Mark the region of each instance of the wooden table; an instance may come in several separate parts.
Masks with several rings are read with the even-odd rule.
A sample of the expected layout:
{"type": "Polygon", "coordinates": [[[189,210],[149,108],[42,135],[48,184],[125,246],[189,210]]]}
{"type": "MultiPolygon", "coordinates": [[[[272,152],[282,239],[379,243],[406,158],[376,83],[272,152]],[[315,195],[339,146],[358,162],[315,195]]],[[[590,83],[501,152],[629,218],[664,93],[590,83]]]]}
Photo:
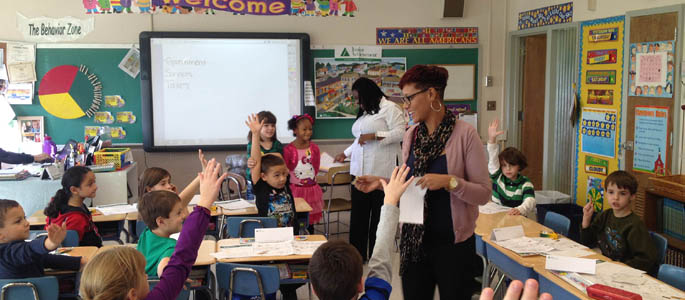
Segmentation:
{"type": "MultiPolygon", "coordinates": [[[[67,248],[71,248],[71,251],[67,252],[68,255],[74,257],[85,257],[86,261],[90,261],[97,252],[98,252],[99,248],[92,246],[84,246],[82,247],[65,247],[67,248]]],[[[47,276],[64,275],[69,274],[73,274],[78,272],[78,270],[65,270],[49,269],[45,269],[45,275],[47,276]]],[[[64,249],[63,247],[59,249],[64,249]]]]}
{"type": "MultiPolygon", "coordinates": [[[[225,259],[221,259],[217,262],[240,263],[253,263],[258,262],[281,261],[307,260],[311,258],[311,255],[289,255],[285,256],[260,256],[248,257],[225,259]]],[[[223,245],[234,243],[236,239],[221,239],[216,244],[216,252],[221,251],[222,244],[223,245]]],[[[308,235],[307,241],[326,241],[325,235],[308,235]]]]}

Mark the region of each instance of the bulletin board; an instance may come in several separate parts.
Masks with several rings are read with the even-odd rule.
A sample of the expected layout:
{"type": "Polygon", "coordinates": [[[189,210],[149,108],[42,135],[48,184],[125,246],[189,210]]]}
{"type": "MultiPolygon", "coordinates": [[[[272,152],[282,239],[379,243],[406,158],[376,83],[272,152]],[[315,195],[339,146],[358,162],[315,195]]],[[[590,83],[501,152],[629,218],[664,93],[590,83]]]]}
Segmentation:
{"type": "Polygon", "coordinates": [[[614,17],[583,22],[580,28],[580,50],[579,83],[577,92],[580,97],[579,121],[576,125],[577,133],[576,164],[574,186],[576,197],[576,204],[583,206],[589,201],[593,202],[596,211],[601,211],[609,207],[604,197],[604,180],[608,174],[618,169],[619,163],[618,153],[621,136],[622,78],[624,65],[623,53],[625,16],[614,17]]]}
{"type": "Polygon", "coordinates": [[[120,69],[118,65],[127,53],[131,46],[119,48],[85,48],[91,45],[78,45],[84,48],[43,48],[39,46],[36,50],[36,70],[37,80],[34,90],[32,105],[11,105],[17,116],[44,116],[45,124],[45,133],[50,136],[58,144],[65,144],[70,138],[81,142],[84,138],[85,126],[100,126],[123,127],[126,132],[126,139],[112,139],[113,144],[124,143],[142,143],[142,129],[140,119],[141,112],[140,97],[140,85],[139,76],[133,78],[120,69]],[[96,124],[93,118],[83,117],[75,119],[63,119],[56,117],[49,113],[41,106],[38,94],[42,77],[50,70],[61,65],[87,66],[90,72],[96,75],[101,82],[103,95],[118,95],[125,100],[125,105],[121,107],[109,108],[102,104],[99,111],[109,111],[115,118],[117,112],[130,111],[139,119],[134,124],[96,124]]]}
{"type": "MultiPolygon", "coordinates": [[[[448,107],[452,106],[464,110],[467,106],[473,112],[477,112],[477,104],[478,94],[477,90],[478,82],[478,78],[479,48],[441,48],[439,49],[383,49],[382,53],[383,57],[405,57],[407,70],[418,64],[443,65],[474,65],[473,88],[473,96],[472,100],[446,102],[448,107]]],[[[352,125],[356,119],[318,119],[315,121],[313,139],[349,139],[353,138],[351,131],[352,125]]],[[[311,56],[312,60],[311,66],[314,66],[313,60],[318,57],[334,57],[334,50],[312,50],[311,56]]],[[[464,74],[453,74],[450,71],[449,76],[458,78],[464,74]]]]}

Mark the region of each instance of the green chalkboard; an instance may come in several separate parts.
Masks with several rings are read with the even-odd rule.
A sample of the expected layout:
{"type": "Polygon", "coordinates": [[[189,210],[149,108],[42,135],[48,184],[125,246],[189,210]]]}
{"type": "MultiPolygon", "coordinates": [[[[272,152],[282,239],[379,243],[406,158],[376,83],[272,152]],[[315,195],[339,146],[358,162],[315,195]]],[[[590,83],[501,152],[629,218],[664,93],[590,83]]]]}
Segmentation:
{"type": "Polygon", "coordinates": [[[133,78],[117,67],[129,49],[75,48],[37,48],[36,53],[36,72],[38,79],[34,91],[33,105],[11,105],[17,116],[44,116],[46,134],[52,137],[57,144],[65,144],[68,139],[83,140],[85,126],[122,126],[128,135],[123,139],[114,139],[112,143],[142,143],[140,91],[140,84],[139,77],[133,78]],[[104,101],[100,107],[100,111],[110,111],[115,118],[118,111],[132,111],[138,120],[133,124],[121,124],[115,123],[107,125],[96,124],[93,119],[85,116],[77,119],[61,119],[50,114],[41,106],[38,94],[41,77],[54,67],[62,65],[72,65],[79,66],[83,64],[88,67],[88,71],[97,75],[102,84],[103,95],[120,95],[126,102],[122,108],[110,108],[104,107],[104,101]]]}
{"type": "MultiPolygon", "coordinates": [[[[478,72],[478,48],[442,48],[440,49],[384,49],[382,52],[383,57],[406,57],[407,69],[418,64],[476,64],[476,73],[478,72]]],[[[351,129],[354,119],[316,119],[313,138],[318,139],[343,139],[352,138],[351,129]]],[[[318,57],[334,57],[334,50],[312,50],[312,61],[311,66],[314,66],[313,60],[318,57]]],[[[477,100],[471,101],[460,101],[457,103],[469,103],[475,112],[477,108],[477,100]]],[[[478,74],[476,74],[475,85],[478,86],[478,74]]],[[[478,99],[477,88],[476,91],[475,99],[478,99]]],[[[314,83],[314,78],[309,79],[314,83]]]]}

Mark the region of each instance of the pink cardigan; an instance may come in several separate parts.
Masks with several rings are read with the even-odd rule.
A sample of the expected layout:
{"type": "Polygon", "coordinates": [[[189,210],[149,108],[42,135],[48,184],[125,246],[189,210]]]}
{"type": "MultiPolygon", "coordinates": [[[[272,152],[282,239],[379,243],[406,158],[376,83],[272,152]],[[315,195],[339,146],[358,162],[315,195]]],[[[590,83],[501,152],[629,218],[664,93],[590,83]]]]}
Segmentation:
{"type": "MultiPolygon", "coordinates": [[[[492,186],[487,167],[487,160],[482,142],[476,130],[469,124],[457,119],[453,131],[445,146],[448,174],[457,177],[458,185],[454,190],[450,192],[452,223],[455,236],[455,243],[462,242],[473,235],[478,215],[478,206],[486,204],[490,199],[492,192],[492,186]]],[[[407,162],[417,124],[408,129],[405,134],[402,146],[403,162],[407,162]]]]}

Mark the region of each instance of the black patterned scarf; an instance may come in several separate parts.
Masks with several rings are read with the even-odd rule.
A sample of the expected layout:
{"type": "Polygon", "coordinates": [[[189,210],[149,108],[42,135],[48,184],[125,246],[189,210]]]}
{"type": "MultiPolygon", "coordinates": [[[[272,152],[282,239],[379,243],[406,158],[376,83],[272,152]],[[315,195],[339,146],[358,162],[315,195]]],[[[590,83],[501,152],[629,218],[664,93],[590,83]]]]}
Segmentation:
{"type": "MultiPolygon", "coordinates": [[[[413,175],[416,177],[424,176],[428,168],[429,164],[440,156],[444,150],[447,142],[453,131],[456,118],[450,111],[446,111],[444,118],[432,135],[429,135],[427,127],[424,123],[419,124],[415,132],[415,138],[412,146],[414,156],[413,175]]],[[[400,272],[401,276],[409,263],[415,263],[423,261],[425,257],[423,248],[424,225],[412,224],[403,224],[402,229],[400,248],[401,259],[400,272]]],[[[424,221],[426,211],[427,199],[424,198],[424,221]]]]}

